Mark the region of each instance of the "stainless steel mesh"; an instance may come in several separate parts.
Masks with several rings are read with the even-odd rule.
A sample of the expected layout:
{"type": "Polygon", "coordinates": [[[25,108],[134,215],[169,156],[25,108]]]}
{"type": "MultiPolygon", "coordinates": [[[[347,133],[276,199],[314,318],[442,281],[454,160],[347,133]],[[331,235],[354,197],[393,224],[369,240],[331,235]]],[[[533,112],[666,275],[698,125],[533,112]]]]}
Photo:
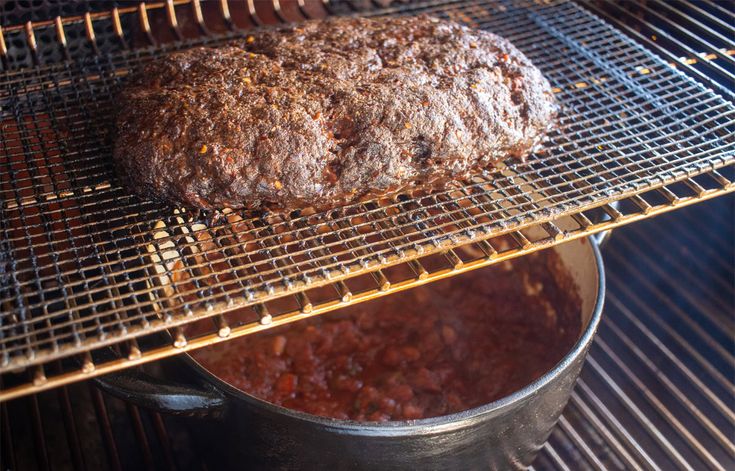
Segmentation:
{"type": "MultiPolygon", "coordinates": [[[[201,215],[139,199],[120,185],[110,164],[110,117],[114,112],[114,90],[137,65],[177,48],[224,42],[231,34],[203,36],[196,40],[128,50],[122,46],[78,60],[3,71],[0,77],[0,207],[1,255],[0,373],[80,353],[253,304],[262,325],[275,319],[261,306],[264,301],[331,284],[346,303],[350,295],[338,282],[370,272],[384,293],[391,286],[380,269],[443,252],[455,274],[464,262],[449,249],[514,231],[521,252],[540,248],[516,231],[540,223],[554,243],[601,229],[590,222],[583,212],[602,206],[618,225],[656,212],[640,195],[658,189],[670,208],[683,201],[668,188],[677,183],[689,193],[687,202],[734,190],[730,175],[735,157],[735,109],[733,103],[681,73],[580,7],[568,2],[477,2],[440,2],[383,10],[380,14],[434,14],[498,32],[522,49],[549,78],[565,111],[544,152],[532,156],[527,163],[509,162],[440,193],[407,195],[349,206],[323,213],[260,214],[230,213],[224,221],[207,225],[201,215]],[[636,204],[639,216],[627,218],[606,204],[624,198],[636,204]]],[[[307,314],[315,307],[304,294],[297,296],[300,311],[307,314]]],[[[140,361],[141,349],[133,342],[128,365],[140,361]]],[[[410,265],[418,280],[426,279],[425,269],[415,261],[410,265]]],[[[499,252],[490,242],[481,246],[489,261],[499,252]]],[[[174,330],[174,343],[167,350],[186,346],[186,339],[174,330]]],[[[87,356],[78,378],[94,369],[94,360],[87,356]]],[[[32,376],[38,386],[47,382],[42,368],[32,376]]]]}

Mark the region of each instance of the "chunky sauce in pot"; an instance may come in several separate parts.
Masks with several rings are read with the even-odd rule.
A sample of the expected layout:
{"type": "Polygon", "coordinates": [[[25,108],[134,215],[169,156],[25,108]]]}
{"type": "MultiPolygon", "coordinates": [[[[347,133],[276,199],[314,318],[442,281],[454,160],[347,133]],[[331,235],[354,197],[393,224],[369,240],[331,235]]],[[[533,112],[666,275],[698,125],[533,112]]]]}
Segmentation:
{"type": "Polygon", "coordinates": [[[541,376],[559,362],[574,344],[580,331],[581,303],[577,292],[555,253],[547,250],[512,261],[341,310],[333,315],[287,326],[194,352],[195,359],[221,379],[246,392],[275,404],[321,416],[364,421],[382,421],[425,418],[457,412],[485,404],[514,392],[541,376]]]}

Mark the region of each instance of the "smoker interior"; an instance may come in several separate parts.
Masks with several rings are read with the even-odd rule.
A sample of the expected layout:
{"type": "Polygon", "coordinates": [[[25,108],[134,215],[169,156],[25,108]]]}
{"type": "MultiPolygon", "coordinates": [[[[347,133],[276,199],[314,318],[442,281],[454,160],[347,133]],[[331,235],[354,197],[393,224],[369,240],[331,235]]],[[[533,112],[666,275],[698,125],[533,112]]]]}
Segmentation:
{"type": "Polygon", "coordinates": [[[434,1],[371,9],[360,14],[385,15],[429,13],[500,33],[522,49],[548,77],[563,108],[558,129],[552,131],[546,149],[524,162],[510,161],[446,190],[378,199],[320,213],[258,214],[234,211],[216,223],[206,224],[206,215],[136,197],[120,182],[110,162],[111,142],[109,130],[115,107],[114,93],[135,67],[178,48],[222,43],[241,32],[227,30],[222,2],[211,4],[225,33],[210,32],[217,24],[199,2],[128,7],[95,16],[88,15],[61,26],[53,21],[5,29],[6,55],[0,90],[0,109],[4,138],[0,146],[0,191],[2,198],[4,276],[0,277],[0,372],[5,386],[0,398],[12,398],[168,356],[330,310],[488,264],[733,191],[732,171],[735,160],[735,109],[733,103],[662,60],[580,6],[568,1],[434,1]],[[180,326],[206,316],[212,320],[210,332],[195,338],[186,337],[180,326]],[[201,20],[197,37],[180,42],[192,11],[201,20]],[[502,233],[512,233],[515,246],[503,249],[491,239],[502,233]],[[349,281],[359,276],[373,280],[370,289],[357,292],[349,281]],[[414,275],[399,280],[389,268],[405,264],[414,275]],[[273,299],[288,296],[291,308],[275,312],[273,299]],[[608,227],[594,218],[594,209],[606,214],[608,227]],[[250,317],[230,315],[239,308],[248,308],[250,317]],[[540,228],[538,237],[520,231],[532,226],[540,228]],[[168,43],[154,37],[153,30],[168,34],[168,43]],[[469,243],[478,244],[474,252],[461,250],[469,243]]]}
{"type": "MultiPolygon", "coordinates": [[[[608,281],[607,304],[599,334],[566,412],[534,465],[535,469],[732,469],[735,465],[735,417],[732,402],[735,373],[733,266],[735,239],[733,231],[733,197],[725,197],[617,230],[604,252],[608,281]]],[[[123,403],[100,392],[89,382],[69,385],[35,395],[0,403],[0,469],[205,469],[197,457],[197,447],[173,418],[160,416],[123,403]]],[[[580,3],[652,53],[676,65],[679,70],[730,100],[734,47],[731,38],[732,12],[717,2],[649,1],[640,3],[589,0],[580,3]]],[[[701,105],[703,120],[714,119],[728,154],[711,164],[719,169],[712,178],[725,189],[732,189],[732,166],[726,167],[732,157],[732,135],[726,140],[732,115],[719,115],[701,105]]],[[[73,42],[70,28],[68,49],[45,48],[42,58],[22,53],[22,46],[2,59],[26,66],[63,59],[63,55],[90,54],[88,41],[73,42]]],[[[482,8],[468,7],[455,8],[455,2],[432,2],[434,12],[451,11],[455,20],[493,24],[482,8]]],[[[40,125],[23,134],[25,150],[33,150],[38,138],[46,137],[49,124],[42,115],[40,125]]],[[[94,154],[82,141],[71,140],[71,153],[98,169],[94,154]]],[[[668,144],[690,156],[695,146],[674,133],[664,136],[668,144]]],[[[104,244],[102,254],[118,253],[124,263],[126,238],[104,244]]],[[[91,91],[107,92],[81,83],[67,101],[92,98],[91,91]]],[[[655,197],[673,207],[687,201],[664,188],[655,197]]],[[[102,53],[115,48],[99,31],[95,47],[102,53]]],[[[46,361],[44,375],[68,368],[59,360],[46,361]]],[[[98,308],[103,308],[99,287],[111,280],[98,278],[88,289],[97,290],[98,308]]],[[[50,147],[41,158],[57,165],[58,149],[50,147]]],[[[353,11],[355,2],[344,2],[330,7],[341,13],[353,11]]],[[[701,89],[687,88],[686,102],[695,103],[701,89]]],[[[26,90],[43,76],[29,72],[26,90]]],[[[16,101],[16,114],[35,102],[16,101]]],[[[107,187],[89,188],[105,195],[116,194],[107,187]]],[[[74,77],[74,70],[59,69],[62,78],[74,77]]],[[[180,18],[181,31],[197,25],[180,18]]],[[[100,262],[101,268],[115,266],[116,258],[100,262]]],[[[58,299],[62,291],[46,291],[48,299],[58,299]]],[[[62,208],[59,212],[78,219],[76,212],[62,208]]],[[[72,107],[70,116],[79,118],[83,110],[72,107]]],[[[124,276],[150,276],[130,269],[124,276]]],[[[648,216],[657,203],[648,198],[648,216]]],[[[90,7],[108,8],[100,2],[89,2],[90,7]]],[[[617,39],[610,39],[610,48],[621,47],[617,39]]],[[[71,290],[70,297],[82,296],[83,290],[71,290]]],[[[608,216],[616,219],[615,209],[605,208],[608,216]]],[[[130,17],[122,16],[122,27],[127,28],[130,17]]],[[[658,83],[673,90],[667,78],[658,83]]],[[[93,333],[101,333],[90,316],[93,333]]],[[[716,143],[698,150],[717,150],[716,143]]],[[[61,181],[57,194],[63,194],[65,182],[61,181]]],[[[457,207],[447,204],[441,207],[455,212],[457,207]]],[[[112,325],[127,325],[114,317],[112,325]]],[[[91,195],[82,194],[82,201],[91,201],[91,195]]],[[[5,156],[18,151],[4,148],[5,156]]],[[[210,295],[205,288],[196,294],[210,295]]],[[[160,209],[145,206],[150,213],[160,209]]],[[[83,39],[84,31],[73,33],[83,39]]],[[[166,246],[157,253],[166,255],[166,246]]],[[[526,201],[522,208],[534,206],[526,201]]]]}
{"type": "MultiPolygon", "coordinates": [[[[535,463],[534,469],[733,469],[735,462],[732,438],[735,431],[731,398],[735,379],[734,332],[733,260],[735,256],[734,197],[725,197],[618,230],[603,251],[608,285],[607,302],[601,326],[575,390],[563,416],[535,463]]],[[[100,392],[91,383],[80,383],[1,404],[1,469],[206,469],[198,459],[197,445],[177,419],[142,410],[100,392]]]]}

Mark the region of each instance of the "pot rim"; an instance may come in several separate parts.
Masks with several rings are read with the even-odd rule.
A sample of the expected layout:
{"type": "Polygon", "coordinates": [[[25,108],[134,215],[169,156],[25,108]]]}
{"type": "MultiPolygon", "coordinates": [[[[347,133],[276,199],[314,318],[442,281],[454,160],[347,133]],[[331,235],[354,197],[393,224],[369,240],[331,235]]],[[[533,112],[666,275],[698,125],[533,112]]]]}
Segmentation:
{"type": "Polygon", "coordinates": [[[595,304],[588,324],[571,350],[551,369],[537,379],[511,394],[486,404],[473,408],[451,414],[422,419],[380,422],[366,422],[325,417],[311,414],[276,405],[245,392],[224,381],[209,371],[187,353],[181,356],[208,382],[227,394],[278,415],[285,415],[294,419],[350,433],[387,436],[424,434],[459,428],[469,422],[483,416],[490,415],[527,399],[536,394],[554,379],[562,374],[579,356],[584,354],[593,339],[601,318],[605,295],[605,277],[603,261],[599,247],[592,237],[586,238],[592,251],[597,275],[597,290],[595,304]]]}

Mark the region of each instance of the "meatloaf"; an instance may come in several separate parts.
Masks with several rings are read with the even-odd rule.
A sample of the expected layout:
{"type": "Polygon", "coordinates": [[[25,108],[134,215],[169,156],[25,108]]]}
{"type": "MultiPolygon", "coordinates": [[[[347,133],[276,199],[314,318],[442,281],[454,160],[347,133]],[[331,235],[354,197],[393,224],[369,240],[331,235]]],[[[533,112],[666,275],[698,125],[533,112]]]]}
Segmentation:
{"type": "Polygon", "coordinates": [[[413,188],[437,188],[511,157],[523,159],[541,142],[555,119],[556,104],[548,82],[521,52],[498,35],[425,16],[421,17],[384,19],[338,18],[264,30],[220,47],[200,47],[172,54],[145,65],[119,93],[114,159],[124,178],[136,192],[181,205],[209,210],[228,208],[287,210],[309,207],[324,209],[413,188]]]}

